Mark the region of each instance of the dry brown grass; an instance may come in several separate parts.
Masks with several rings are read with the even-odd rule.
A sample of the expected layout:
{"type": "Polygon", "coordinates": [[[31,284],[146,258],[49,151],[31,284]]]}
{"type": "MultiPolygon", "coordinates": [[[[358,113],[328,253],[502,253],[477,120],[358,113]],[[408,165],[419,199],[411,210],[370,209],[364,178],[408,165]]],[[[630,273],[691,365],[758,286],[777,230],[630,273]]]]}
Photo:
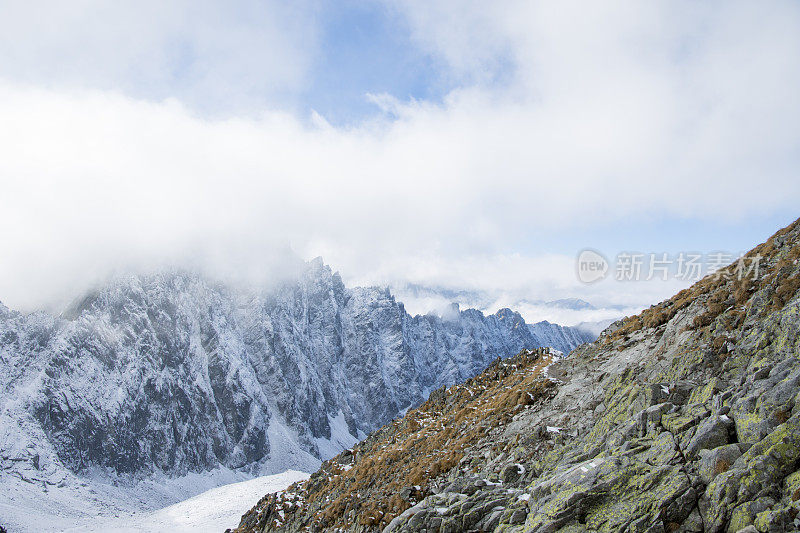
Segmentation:
{"type": "Polygon", "coordinates": [[[780,409],[775,411],[774,416],[776,420],[779,424],[785,423],[790,417],[790,413],[784,410],[780,409]]]}
{"type": "Polygon", "coordinates": [[[800,288],[800,277],[796,273],[794,276],[780,280],[771,301],[770,310],[775,311],[779,310],[785,306],[794,296],[800,288]]]}
{"type": "Polygon", "coordinates": [[[719,353],[725,345],[730,339],[726,336],[722,335],[715,338],[712,342],[712,348],[719,353]]]}
{"type": "Polygon", "coordinates": [[[299,486],[308,505],[324,509],[315,520],[316,526],[322,528],[347,528],[354,525],[382,527],[413,504],[398,496],[405,487],[419,486],[423,497],[430,481],[448,472],[459,464],[466,449],[475,445],[485,434],[486,429],[507,423],[519,409],[550,396],[554,384],[540,376],[541,370],[551,359],[540,350],[520,354],[506,361],[497,361],[480,375],[445,391],[436,391],[427,402],[407,414],[403,420],[393,422],[353,449],[362,457],[347,470],[337,463],[338,457],[323,464],[323,475],[317,477],[318,481],[299,486]]]}

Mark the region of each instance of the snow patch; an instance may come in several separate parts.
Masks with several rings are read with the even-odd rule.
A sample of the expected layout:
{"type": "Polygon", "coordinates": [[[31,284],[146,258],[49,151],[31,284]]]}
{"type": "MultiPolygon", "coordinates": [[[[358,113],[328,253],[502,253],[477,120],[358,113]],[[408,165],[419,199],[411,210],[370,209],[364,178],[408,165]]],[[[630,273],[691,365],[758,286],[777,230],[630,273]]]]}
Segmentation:
{"type": "Polygon", "coordinates": [[[324,461],[337,455],[346,449],[352,448],[360,440],[350,434],[344,413],[340,410],[336,417],[332,417],[328,416],[329,424],[331,431],[331,439],[317,438],[314,440],[320,452],[320,456],[324,461]]]}
{"type": "Polygon", "coordinates": [[[40,485],[28,483],[11,476],[0,476],[0,486],[3,496],[0,500],[0,515],[10,532],[49,532],[62,531],[74,533],[93,532],[170,533],[185,533],[201,531],[223,531],[237,526],[242,515],[267,493],[281,491],[293,483],[308,478],[309,474],[295,470],[222,485],[170,505],[159,504],[159,500],[174,500],[192,487],[202,490],[206,487],[216,485],[222,480],[241,478],[242,474],[220,470],[201,474],[194,474],[157,483],[149,481],[130,486],[80,482],[61,487],[52,487],[44,491],[40,485]]]}

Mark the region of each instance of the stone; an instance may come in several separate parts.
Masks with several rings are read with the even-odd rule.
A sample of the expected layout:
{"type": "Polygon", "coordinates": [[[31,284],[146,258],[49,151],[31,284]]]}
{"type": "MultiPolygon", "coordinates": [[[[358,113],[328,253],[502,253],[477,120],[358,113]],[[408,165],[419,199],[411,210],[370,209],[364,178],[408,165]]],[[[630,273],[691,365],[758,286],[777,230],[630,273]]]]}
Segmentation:
{"type": "Polygon", "coordinates": [[[671,433],[667,431],[663,431],[651,443],[649,449],[642,454],[642,459],[652,465],[659,465],[670,464],[678,458],[678,454],[677,445],[675,440],[671,433]]]}
{"type": "Polygon", "coordinates": [[[759,369],[754,372],[753,377],[754,380],[762,380],[768,377],[772,369],[772,365],[767,365],[759,369]]]}
{"type": "Polygon", "coordinates": [[[496,511],[492,511],[489,515],[479,522],[479,526],[482,531],[492,531],[499,525],[502,515],[502,511],[498,510],[496,511]]]}
{"type": "Polygon", "coordinates": [[[687,456],[694,457],[703,449],[712,449],[727,444],[729,437],[729,424],[718,416],[712,416],[699,425],[695,434],[689,443],[685,451],[687,456]]]}
{"type": "MultiPolygon", "coordinates": [[[[687,476],[676,466],[652,466],[634,459],[618,458],[578,466],[558,478],[534,487],[531,499],[532,504],[530,525],[533,531],[546,531],[558,528],[561,523],[568,520],[585,521],[587,529],[621,530],[635,517],[648,517],[642,525],[652,523],[658,514],[691,489],[687,476]]],[[[684,505],[687,514],[693,507],[684,505]]]]}
{"type": "Polygon", "coordinates": [[[503,469],[501,475],[501,479],[503,483],[513,483],[519,480],[524,470],[523,466],[516,464],[508,465],[503,469]]]}
{"type": "Polygon", "coordinates": [[[660,424],[661,420],[661,416],[665,413],[670,412],[675,405],[670,402],[664,402],[647,408],[645,411],[647,420],[656,424],[660,424]]]}
{"type": "Polygon", "coordinates": [[[706,484],[710,483],[716,476],[728,470],[742,454],[738,444],[730,444],[717,447],[711,450],[705,449],[700,450],[699,454],[700,458],[699,472],[701,477],[706,484]]]}
{"type": "Polygon", "coordinates": [[[705,531],[703,521],[698,508],[695,506],[677,530],[677,533],[700,533],[705,531]]]}
{"type": "Polygon", "coordinates": [[[712,403],[712,407],[719,412],[723,407],[727,407],[723,404],[732,397],[732,391],[728,390],[718,394],[713,398],[712,403]]]}
{"type": "Polygon", "coordinates": [[[757,531],[757,527],[754,524],[756,515],[769,509],[776,502],[769,498],[760,498],[756,500],[746,502],[734,508],[731,514],[730,524],[728,528],[728,532],[737,532],[749,526],[753,526],[757,531]]]}
{"type": "Polygon", "coordinates": [[[669,394],[669,388],[667,383],[654,383],[648,385],[645,389],[645,401],[647,406],[653,406],[662,402],[669,394]]]}
{"type": "Polygon", "coordinates": [[[526,521],[528,514],[526,510],[522,509],[515,509],[512,513],[509,519],[508,518],[508,523],[512,525],[517,525],[522,524],[526,521]]]}
{"type": "Polygon", "coordinates": [[[791,509],[787,507],[781,508],[774,508],[757,513],[754,524],[758,530],[762,532],[775,533],[794,530],[795,528],[794,520],[791,509]]]}
{"type": "Polygon", "coordinates": [[[415,486],[409,486],[404,488],[400,490],[399,496],[404,500],[412,504],[414,504],[422,499],[423,495],[419,487],[415,486]]]}

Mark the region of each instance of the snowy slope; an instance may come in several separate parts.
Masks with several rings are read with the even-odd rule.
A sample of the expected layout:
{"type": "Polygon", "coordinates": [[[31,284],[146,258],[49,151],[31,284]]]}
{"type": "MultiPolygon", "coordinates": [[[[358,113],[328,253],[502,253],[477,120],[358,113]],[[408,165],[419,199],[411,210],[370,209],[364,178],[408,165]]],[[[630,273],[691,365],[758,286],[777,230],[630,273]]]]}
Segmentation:
{"type": "Polygon", "coordinates": [[[259,477],[246,481],[221,486],[167,507],[154,511],[102,520],[95,524],[68,529],[67,532],[140,533],[194,533],[206,531],[219,533],[237,527],[242,516],[249,508],[253,501],[257,501],[265,494],[283,490],[293,483],[308,478],[309,474],[292,470],[283,473],[259,477]]]}
{"type": "Polygon", "coordinates": [[[98,480],[88,480],[67,486],[50,488],[46,493],[39,487],[19,480],[1,479],[4,495],[0,500],[0,523],[11,532],[118,532],[147,533],[220,532],[237,526],[243,513],[265,493],[283,490],[294,482],[309,477],[306,473],[293,471],[241,481],[243,475],[221,470],[201,474],[193,474],[180,478],[113,486],[98,480]],[[204,487],[215,487],[190,497],[186,496],[204,490],[204,487]]]}

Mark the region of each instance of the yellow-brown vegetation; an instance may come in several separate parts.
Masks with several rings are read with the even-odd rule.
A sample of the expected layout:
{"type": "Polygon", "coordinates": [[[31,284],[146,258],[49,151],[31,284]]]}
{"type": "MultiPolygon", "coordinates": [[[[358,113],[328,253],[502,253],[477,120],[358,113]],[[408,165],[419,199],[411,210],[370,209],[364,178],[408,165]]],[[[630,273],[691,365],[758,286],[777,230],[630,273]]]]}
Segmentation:
{"type": "Polygon", "coordinates": [[[429,400],[407,414],[402,420],[395,420],[355,447],[346,457],[341,455],[324,463],[320,471],[309,481],[292,486],[287,490],[301,496],[307,506],[321,509],[314,524],[321,528],[347,528],[354,525],[383,527],[426,494],[430,481],[448,472],[459,464],[466,450],[483,438],[487,429],[499,427],[510,421],[516,412],[552,393],[553,382],[539,374],[552,358],[545,349],[524,352],[506,361],[498,359],[484,372],[460,385],[432,392],[429,400]],[[399,495],[410,487],[416,489],[405,499],[399,495]]]}

